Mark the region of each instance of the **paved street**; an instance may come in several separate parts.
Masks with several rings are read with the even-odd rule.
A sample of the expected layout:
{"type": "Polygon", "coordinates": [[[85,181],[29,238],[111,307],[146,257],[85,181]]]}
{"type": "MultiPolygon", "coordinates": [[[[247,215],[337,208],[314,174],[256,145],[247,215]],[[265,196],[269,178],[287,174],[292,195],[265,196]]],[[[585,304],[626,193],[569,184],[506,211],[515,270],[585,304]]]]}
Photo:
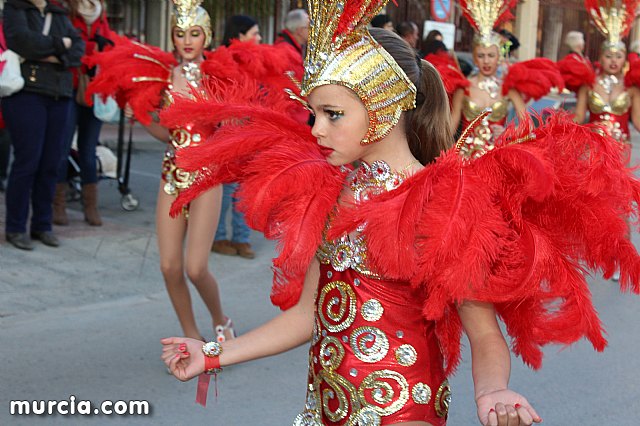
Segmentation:
{"type": "MultiPolygon", "coordinates": [[[[207,409],[194,404],[196,382],[182,383],[169,376],[160,360],[159,338],[181,332],[160,276],[154,225],[154,209],[163,145],[152,142],[142,133],[136,133],[136,148],[132,159],[131,190],[141,203],[133,213],[122,210],[116,183],[112,180],[100,181],[100,205],[105,226],[93,229],[84,223],[78,202],[71,204],[71,226],[54,228],[64,244],[55,250],[38,244],[33,252],[18,251],[0,239],[0,425],[150,424],[157,425],[288,425],[303,406],[306,378],[306,346],[280,356],[226,369],[219,376],[217,402],[212,385],[207,409]],[[150,416],[10,416],[9,400],[69,400],[71,396],[96,403],[106,400],[148,400],[152,407],[150,416]]],[[[565,350],[555,347],[548,348],[542,372],[533,372],[514,359],[512,387],[528,396],[548,426],[586,425],[637,426],[640,413],[640,297],[620,294],[615,285],[596,276],[590,279],[595,301],[609,334],[610,347],[602,354],[596,354],[585,341],[565,350]]],[[[242,334],[278,313],[268,300],[271,276],[269,267],[275,246],[255,232],[251,237],[258,256],[253,260],[211,254],[209,265],[221,284],[224,306],[242,334]]],[[[469,357],[466,352],[464,361],[452,383],[454,392],[449,426],[476,425],[469,357]]],[[[196,313],[203,332],[213,335],[204,306],[196,296],[196,313]]],[[[4,229],[4,194],[0,194],[0,226],[4,229]]],[[[105,141],[112,139],[113,130],[102,133],[105,141]]],[[[634,162],[640,157],[640,150],[634,147],[634,162]]],[[[632,236],[638,246],[638,234],[632,236]]]]}

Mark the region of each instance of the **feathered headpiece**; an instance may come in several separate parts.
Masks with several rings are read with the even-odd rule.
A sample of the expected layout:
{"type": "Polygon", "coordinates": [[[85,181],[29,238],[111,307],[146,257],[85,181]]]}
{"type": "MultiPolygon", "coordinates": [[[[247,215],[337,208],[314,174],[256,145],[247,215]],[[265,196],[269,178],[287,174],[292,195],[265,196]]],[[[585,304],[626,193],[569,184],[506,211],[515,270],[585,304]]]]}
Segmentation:
{"type": "Polygon", "coordinates": [[[378,141],[385,137],[398,122],[402,112],[414,109],[416,105],[416,88],[406,74],[391,56],[370,34],[366,27],[373,17],[380,12],[388,0],[309,0],[310,33],[305,62],[305,73],[302,84],[302,95],[306,96],[319,86],[331,84],[342,85],[354,91],[364,103],[369,115],[369,130],[361,143],[366,144],[378,141]]]}
{"type": "Polygon", "coordinates": [[[473,41],[474,45],[479,45],[489,47],[494,45],[501,49],[502,41],[500,35],[493,30],[502,23],[515,19],[510,10],[515,6],[517,0],[460,0],[460,6],[463,12],[463,16],[468,20],[476,32],[473,41]]]}
{"type": "Polygon", "coordinates": [[[210,16],[204,8],[200,6],[203,0],[172,0],[173,6],[173,14],[171,18],[171,28],[177,27],[185,31],[194,26],[200,26],[205,33],[205,47],[208,47],[211,43],[213,35],[210,16]]]}
{"type": "Polygon", "coordinates": [[[622,40],[628,33],[635,17],[638,4],[638,0],[585,0],[585,6],[594,24],[598,30],[606,39],[602,46],[602,50],[627,50],[622,40]]]}

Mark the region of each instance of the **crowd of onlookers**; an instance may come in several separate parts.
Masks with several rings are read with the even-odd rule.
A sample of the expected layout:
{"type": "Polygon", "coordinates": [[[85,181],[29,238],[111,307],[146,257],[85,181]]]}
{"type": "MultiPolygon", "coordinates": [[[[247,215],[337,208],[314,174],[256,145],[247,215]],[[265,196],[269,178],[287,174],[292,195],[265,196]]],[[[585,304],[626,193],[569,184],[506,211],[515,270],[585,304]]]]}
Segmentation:
{"type": "MultiPolygon", "coordinates": [[[[103,122],[95,116],[91,98],[86,96],[86,86],[96,73],[81,62],[83,57],[109,48],[113,43],[103,0],[6,0],[0,30],[0,51],[11,50],[21,57],[20,73],[24,81],[23,88],[2,98],[0,104],[0,191],[5,192],[6,213],[5,234],[7,242],[20,249],[33,250],[35,239],[55,248],[60,244],[52,225],[65,226],[69,224],[66,209],[69,188],[68,179],[69,156],[72,151],[79,168],[82,205],[85,221],[93,227],[103,224],[98,209],[98,176],[96,153],[103,122]]],[[[220,219],[212,251],[223,254],[253,258],[255,254],[249,242],[249,230],[242,215],[237,209],[233,185],[225,185],[220,219]],[[228,235],[226,216],[231,209],[232,232],[228,235]]],[[[297,9],[288,13],[274,44],[287,44],[298,53],[302,63],[309,34],[309,17],[305,10],[297,9]]],[[[416,49],[419,41],[417,24],[403,21],[394,28],[389,15],[378,15],[371,25],[395,31],[416,49]]],[[[235,15],[226,22],[225,34],[244,34],[257,24],[249,16],[235,15]]],[[[434,32],[425,42],[428,49],[431,42],[443,44],[434,32]]],[[[231,38],[227,37],[221,44],[229,44],[231,38]]]]}

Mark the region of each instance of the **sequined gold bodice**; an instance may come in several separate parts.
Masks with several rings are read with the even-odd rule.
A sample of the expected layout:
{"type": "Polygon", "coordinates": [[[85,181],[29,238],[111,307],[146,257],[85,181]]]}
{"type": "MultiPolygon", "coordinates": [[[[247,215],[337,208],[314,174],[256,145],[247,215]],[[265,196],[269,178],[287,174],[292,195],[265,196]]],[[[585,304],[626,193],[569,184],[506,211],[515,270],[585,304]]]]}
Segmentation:
{"type": "Polygon", "coordinates": [[[609,103],[605,101],[600,94],[592,90],[590,90],[588,94],[588,105],[590,112],[595,114],[610,113],[617,115],[623,115],[631,108],[631,98],[627,90],[621,93],[609,103]]]}
{"type": "MultiPolygon", "coordinates": [[[[488,107],[492,108],[492,112],[488,117],[489,122],[500,122],[506,118],[508,113],[509,103],[510,102],[509,98],[503,98],[496,101],[488,107]]],[[[470,97],[464,96],[462,111],[466,120],[470,122],[483,112],[487,107],[480,107],[469,98],[470,97]]]]}
{"type": "MultiPolygon", "coordinates": [[[[315,322],[309,357],[309,378],[305,410],[294,420],[294,426],[354,425],[380,425],[413,421],[426,421],[435,426],[444,426],[446,420],[451,393],[444,373],[442,357],[435,334],[434,323],[424,319],[421,312],[423,295],[407,281],[390,280],[372,271],[367,263],[366,223],[349,235],[333,241],[325,240],[318,252],[320,263],[320,277],[315,298],[315,322]]],[[[402,184],[403,177],[391,172],[386,164],[375,163],[370,167],[366,164],[348,178],[356,200],[363,200],[374,194],[392,190],[402,184]]]]}

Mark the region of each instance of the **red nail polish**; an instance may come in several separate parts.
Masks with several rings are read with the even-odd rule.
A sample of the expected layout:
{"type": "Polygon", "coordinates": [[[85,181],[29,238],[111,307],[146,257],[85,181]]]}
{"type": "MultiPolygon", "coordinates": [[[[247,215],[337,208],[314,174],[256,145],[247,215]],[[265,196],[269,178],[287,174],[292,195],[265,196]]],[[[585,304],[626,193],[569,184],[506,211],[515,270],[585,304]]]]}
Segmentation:
{"type": "Polygon", "coordinates": [[[495,411],[494,408],[491,408],[489,412],[490,412],[490,413],[495,411]]]}
{"type": "Polygon", "coordinates": [[[185,351],[186,347],[186,344],[182,344],[179,346],[179,350],[181,351],[185,351]]]}
{"type": "Polygon", "coordinates": [[[517,409],[521,407],[521,405],[517,403],[513,406],[517,409]]]}
{"type": "Polygon", "coordinates": [[[185,351],[186,352],[183,352],[184,355],[188,357],[189,355],[190,357],[190,353],[185,351]]]}

